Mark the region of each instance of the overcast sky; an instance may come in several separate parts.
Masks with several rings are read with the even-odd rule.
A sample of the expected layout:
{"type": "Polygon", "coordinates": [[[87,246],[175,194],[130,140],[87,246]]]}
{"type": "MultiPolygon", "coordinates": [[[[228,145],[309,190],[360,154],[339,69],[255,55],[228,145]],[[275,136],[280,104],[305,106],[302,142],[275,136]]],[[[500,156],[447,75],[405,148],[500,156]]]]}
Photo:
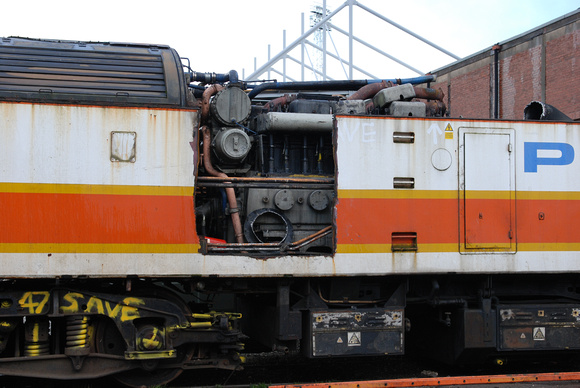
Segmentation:
{"type": "MultiPolygon", "coordinates": [[[[194,71],[226,72],[234,68],[241,75],[249,76],[254,70],[254,57],[258,68],[267,61],[269,44],[272,57],[282,50],[283,34],[285,29],[287,46],[299,38],[301,31],[301,13],[305,14],[305,30],[309,29],[310,11],[315,4],[322,5],[322,0],[222,0],[188,1],[168,0],[162,1],[104,0],[94,1],[70,0],[24,0],[2,2],[1,37],[16,36],[36,38],[91,41],[109,41],[166,44],[176,49],[182,57],[189,58],[194,71]]],[[[468,56],[576,10],[580,5],[579,0],[407,0],[401,1],[379,0],[361,0],[360,3],[460,57],[468,56]]],[[[430,72],[455,60],[405,34],[355,5],[353,27],[354,35],[422,72],[430,72]]],[[[415,72],[371,51],[360,44],[355,44],[353,63],[379,78],[390,78],[416,76],[415,72]]],[[[329,51],[334,52],[334,45],[343,61],[348,61],[348,40],[338,30],[332,30],[326,44],[329,51]]],[[[330,60],[327,71],[335,80],[348,77],[339,61],[330,60]]],[[[333,17],[332,23],[344,30],[348,30],[348,6],[333,17]]],[[[327,7],[332,11],[343,4],[345,0],[327,0],[327,7]]],[[[295,77],[300,77],[299,69],[287,61],[288,71],[295,77]]],[[[316,60],[315,52],[310,49],[305,61],[314,64],[316,60]]],[[[295,50],[291,55],[300,61],[300,50],[295,50]]],[[[363,74],[355,72],[355,78],[371,78],[363,74]]],[[[280,75],[272,73],[271,78],[281,79],[280,75]]],[[[276,67],[282,71],[282,63],[276,67]]]]}

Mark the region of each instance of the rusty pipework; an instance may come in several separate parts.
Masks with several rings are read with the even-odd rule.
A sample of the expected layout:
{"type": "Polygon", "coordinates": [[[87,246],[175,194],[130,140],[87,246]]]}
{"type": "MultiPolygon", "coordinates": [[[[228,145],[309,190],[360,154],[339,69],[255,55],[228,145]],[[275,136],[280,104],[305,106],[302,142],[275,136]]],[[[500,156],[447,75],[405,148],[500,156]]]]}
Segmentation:
{"type": "Polygon", "coordinates": [[[270,101],[264,105],[264,108],[269,111],[277,111],[279,107],[286,105],[287,105],[298,98],[296,94],[288,95],[290,94],[285,94],[282,96],[277,98],[270,101]]]}
{"type": "Polygon", "coordinates": [[[201,123],[205,123],[209,115],[210,103],[210,98],[218,92],[224,89],[224,87],[218,84],[213,84],[204,91],[202,95],[201,118],[201,123]]]}
{"type": "Polygon", "coordinates": [[[414,88],[415,94],[415,98],[431,100],[435,100],[442,101],[445,95],[441,88],[440,88],[436,90],[431,88],[415,87],[414,88]]]}
{"type": "Polygon", "coordinates": [[[395,86],[391,81],[387,81],[383,80],[382,82],[378,83],[367,84],[359,89],[357,91],[347,98],[347,100],[362,100],[367,99],[372,97],[381,90],[385,88],[395,86]]]}
{"type": "Polygon", "coordinates": [[[426,109],[426,116],[429,117],[443,117],[445,114],[446,110],[446,106],[444,102],[440,101],[427,101],[426,103],[425,101],[426,109]]]}
{"type": "MultiPolygon", "coordinates": [[[[235,235],[238,243],[244,243],[242,226],[240,218],[234,189],[230,187],[226,187],[225,189],[235,235]]],[[[205,169],[209,175],[224,178],[229,178],[225,173],[217,171],[213,166],[211,162],[210,152],[211,136],[210,130],[207,126],[203,126],[201,130],[203,137],[203,161],[205,169]]]]}

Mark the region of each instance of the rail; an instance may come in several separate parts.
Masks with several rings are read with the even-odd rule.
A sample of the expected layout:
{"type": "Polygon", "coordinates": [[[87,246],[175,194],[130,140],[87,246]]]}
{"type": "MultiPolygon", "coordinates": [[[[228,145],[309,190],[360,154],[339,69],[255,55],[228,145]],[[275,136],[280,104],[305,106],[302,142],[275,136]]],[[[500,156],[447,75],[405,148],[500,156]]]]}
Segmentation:
{"type": "Polygon", "coordinates": [[[580,372],[565,372],[561,373],[521,374],[494,375],[480,376],[461,376],[426,378],[412,378],[381,380],[367,381],[338,382],[324,383],[301,384],[279,385],[270,385],[269,388],[370,388],[413,387],[472,386],[507,384],[511,387],[518,387],[516,384],[558,382],[562,383],[566,382],[568,386],[578,386],[576,383],[580,384],[580,372]]]}

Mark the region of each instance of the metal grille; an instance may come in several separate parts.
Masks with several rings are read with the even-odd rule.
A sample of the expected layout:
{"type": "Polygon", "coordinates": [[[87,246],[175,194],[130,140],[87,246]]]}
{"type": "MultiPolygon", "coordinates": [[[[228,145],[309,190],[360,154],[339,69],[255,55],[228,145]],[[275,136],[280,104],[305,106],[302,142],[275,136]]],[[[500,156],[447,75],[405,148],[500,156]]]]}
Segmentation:
{"type": "Polygon", "coordinates": [[[172,50],[168,48],[115,46],[111,44],[86,44],[70,42],[35,41],[11,38],[0,41],[0,96],[9,99],[60,100],[79,102],[103,102],[125,104],[143,103],[158,104],[180,104],[179,91],[176,99],[168,92],[167,65],[163,62],[170,60],[174,76],[178,78],[180,64],[176,62],[172,50]]]}

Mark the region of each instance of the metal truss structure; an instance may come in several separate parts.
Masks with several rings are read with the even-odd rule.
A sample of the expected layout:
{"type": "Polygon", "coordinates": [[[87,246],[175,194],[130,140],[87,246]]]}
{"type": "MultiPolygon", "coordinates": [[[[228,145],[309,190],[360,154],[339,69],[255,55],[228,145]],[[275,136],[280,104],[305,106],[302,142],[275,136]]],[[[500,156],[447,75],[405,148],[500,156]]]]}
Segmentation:
{"type": "Polygon", "coordinates": [[[304,13],[302,19],[301,36],[286,46],[286,30],[283,35],[283,50],[271,58],[270,53],[270,47],[268,47],[268,61],[260,67],[256,67],[256,59],[254,59],[254,71],[248,76],[243,78],[247,81],[256,81],[266,73],[269,80],[272,73],[278,74],[283,80],[298,81],[287,73],[287,60],[300,65],[300,81],[305,81],[305,72],[310,71],[318,80],[334,80],[327,73],[328,60],[338,61],[347,79],[352,80],[355,70],[370,78],[379,79],[365,69],[355,64],[354,51],[354,44],[362,45],[384,57],[401,65],[417,74],[422,75],[426,73],[398,58],[354,35],[353,31],[354,19],[353,11],[356,6],[414,38],[430,46],[456,60],[461,58],[397,23],[355,0],[348,0],[333,11],[328,10],[324,0],[322,6],[316,7],[311,18],[311,27],[305,31],[304,13]],[[348,38],[348,58],[342,58],[330,33],[331,30],[340,33],[348,38]],[[348,31],[332,23],[331,19],[344,9],[348,9],[348,31]],[[321,61],[313,61],[306,47],[313,47],[315,54],[321,61]],[[282,71],[278,70],[275,66],[282,62],[282,71]],[[329,40],[335,52],[328,50],[329,40]],[[295,57],[299,50],[299,58],[295,57]]]}

